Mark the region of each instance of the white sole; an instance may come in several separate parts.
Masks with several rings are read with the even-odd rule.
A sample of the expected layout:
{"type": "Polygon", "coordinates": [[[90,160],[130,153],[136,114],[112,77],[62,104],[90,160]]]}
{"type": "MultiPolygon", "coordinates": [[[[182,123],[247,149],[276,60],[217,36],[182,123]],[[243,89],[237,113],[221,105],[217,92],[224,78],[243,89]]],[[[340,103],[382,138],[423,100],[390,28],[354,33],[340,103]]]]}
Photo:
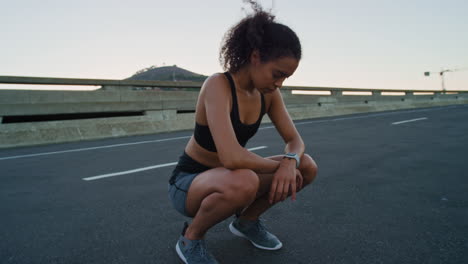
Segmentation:
{"type": "Polygon", "coordinates": [[[180,259],[186,264],[187,264],[187,260],[186,259],[182,253],[179,246],[179,244],[177,241],[176,247],[176,251],[180,259]]]}
{"type": "Polygon", "coordinates": [[[249,239],[242,233],[233,226],[232,221],[229,226],[229,230],[235,235],[246,239],[250,241],[254,246],[260,249],[273,251],[276,250],[280,249],[282,247],[282,243],[280,241],[280,244],[273,248],[264,247],[255,243],[251,240],[249,239]]]}

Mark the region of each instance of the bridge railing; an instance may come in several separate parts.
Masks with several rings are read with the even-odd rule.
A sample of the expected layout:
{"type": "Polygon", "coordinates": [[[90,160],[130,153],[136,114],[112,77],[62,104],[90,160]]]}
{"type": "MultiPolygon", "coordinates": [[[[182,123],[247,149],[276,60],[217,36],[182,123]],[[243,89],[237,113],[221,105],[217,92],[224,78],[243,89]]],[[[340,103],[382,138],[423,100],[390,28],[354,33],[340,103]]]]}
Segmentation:
{"type": "MultiPolygon", "coordinates": [[[[194,113],[199,90],[203,83],[191,82],[177,82],[155,81],[85,79],[7,76],[0,76],[0,84],[9,85],[23,84],[38,85],[97,86],[95,91],[0,90],[0,147],[7,147],[123,136],[191,129],[194,124],[194,113]]],[[[468,103],[468,90],[458,91],[415,90],[397,89],[373,89],[321,87],[285,86],[280,89],[291,117],[295,120],[318,117],[359,113],[468,103]]],[[[270,122],[267,117],[263,122],[270,122]]]]}
{"type": "MultiPolygon", "coordinates": [[[[45,85],[53,85],[96,86],[103,86],[104,89],[125,89],[129,87],[150,87],[155,88],[159,87],[172,88],[201,88],[202,82],[178,81],[155,81],[133,80],[98,79],[66,78],[40,77],[8,76],[0,76],[0,84],[22,84],[45,85]]],[[[342,91],[354,91],[358,92],[367,91],[372,91],[377,93],[382,92],[403,92],[411,94],[412,93],[442,93],[445,91],[437,90],[425,90],[403,89],[354,88],[325,87],[313,86],[283,86],[282,90],[306,90],[329,91],[339,92],[342,91]]],[[[457,90],[452,92],[468,92],[468,90],[457,90]]]]}

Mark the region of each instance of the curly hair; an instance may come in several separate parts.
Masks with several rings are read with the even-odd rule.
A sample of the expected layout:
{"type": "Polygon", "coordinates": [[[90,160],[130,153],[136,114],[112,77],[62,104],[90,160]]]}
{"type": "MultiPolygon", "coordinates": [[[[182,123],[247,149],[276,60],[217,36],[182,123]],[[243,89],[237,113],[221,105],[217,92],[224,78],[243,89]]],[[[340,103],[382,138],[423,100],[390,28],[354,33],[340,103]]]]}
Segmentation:
{"type": "Polygon", "coordinates": [[[224,69],[234,73],[240,70],[244,66],[249,63],[250,56],[253,51],[258,50],[262,62],[266,62],[276,59],[280,57],[289,56],[294,58],[300,61],[302,52],[300,41],[295,32],[285,25],[275,22],[275,16],[268,12],[264,11],[260,5],[255,1],[251,0],[247,1],[255,12],[243,19],[226,33],[223,39],[223,43],[220,50],[219,60],[224,69]]]}

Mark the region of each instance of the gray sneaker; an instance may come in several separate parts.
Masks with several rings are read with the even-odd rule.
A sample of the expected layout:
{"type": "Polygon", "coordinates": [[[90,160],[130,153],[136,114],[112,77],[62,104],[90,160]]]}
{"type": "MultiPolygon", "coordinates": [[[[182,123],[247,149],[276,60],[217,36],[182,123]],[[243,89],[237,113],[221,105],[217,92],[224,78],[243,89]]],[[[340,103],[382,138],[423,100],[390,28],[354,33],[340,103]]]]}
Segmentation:
{"type": "Polygon", "coordinates": [[[257,220],[253,221],[236,218],[229,226],[230,231],[235,235],[248,239],[255,247],[266,250],[277,250],[281,248],[282,244],[280,240],[274,235],[267,231],[264,225],[261,220],[257,220]]]}
{"type": "Polygon", "coordinates": [[[178,255],[183,262],[187,264],[219,264],[216,260],[207,250],[205,240],[190,240],[184,237],[185,231],[188,226],[185,222],[183,231],[176,245],[176,251],[178,255]]]}

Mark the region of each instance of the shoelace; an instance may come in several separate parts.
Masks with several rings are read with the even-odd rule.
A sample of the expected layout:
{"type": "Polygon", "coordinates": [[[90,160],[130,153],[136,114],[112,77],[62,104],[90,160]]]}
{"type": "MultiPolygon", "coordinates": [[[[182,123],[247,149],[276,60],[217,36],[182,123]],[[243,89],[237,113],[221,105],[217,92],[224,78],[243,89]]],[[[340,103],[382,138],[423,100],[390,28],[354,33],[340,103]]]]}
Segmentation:
{"type": "Polygon", "coordinates": [[[202,259],[204,259],[208,254],[206,247],[205,241],[203,240],[199,241],[193,243],[196,245],[193,245],[189,250],[190,253],[196,253],[193,255],[198,256],[202,259]]]}
{"type": "Polygon", "coordinates": [[[266,232],[266,227],[264,223],[263,224],[263,220],[259,219],[258,219],[255,224],[254,226],[256,231],[258,231],[260,233],[266,233],[267,231],[266,232]]]}

